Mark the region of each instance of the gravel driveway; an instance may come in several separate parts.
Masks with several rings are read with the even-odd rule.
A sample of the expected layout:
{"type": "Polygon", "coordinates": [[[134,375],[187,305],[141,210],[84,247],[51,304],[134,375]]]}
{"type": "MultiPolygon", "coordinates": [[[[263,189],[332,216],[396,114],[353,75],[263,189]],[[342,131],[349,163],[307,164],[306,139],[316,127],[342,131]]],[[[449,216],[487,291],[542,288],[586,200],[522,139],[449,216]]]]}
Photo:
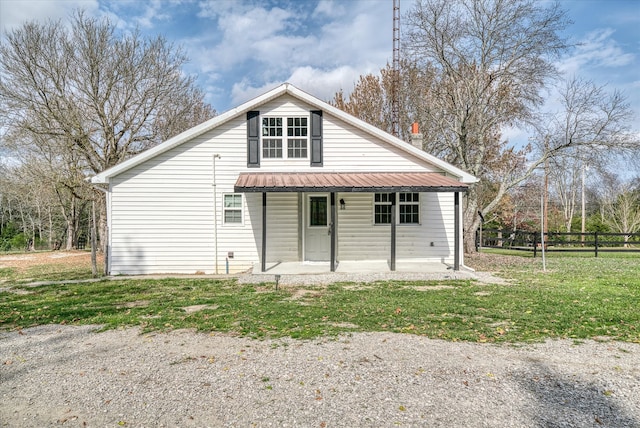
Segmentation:
{"type": "Polygon", "coordinates": [[[406,426],[452,427],[640,427],[640,344],[588,341],[578,345],[566,340],[519,346],[445,342],[411,335],[384,333],[362,333],[312,341],[270,340],[262,341],[182,331],[165,334],[141,335],[136,328],[94,333],[92,327],[41,326],[17,332],[0,332],[0,426],[17,427],[75,426],[186,427],[383,427],[406,426]]]}

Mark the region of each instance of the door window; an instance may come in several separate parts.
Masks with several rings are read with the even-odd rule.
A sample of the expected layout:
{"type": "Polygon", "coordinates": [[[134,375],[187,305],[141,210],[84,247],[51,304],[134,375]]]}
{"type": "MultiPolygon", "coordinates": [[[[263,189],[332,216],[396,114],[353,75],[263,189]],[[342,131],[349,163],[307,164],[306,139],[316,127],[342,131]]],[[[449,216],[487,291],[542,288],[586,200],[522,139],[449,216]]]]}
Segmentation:
{"type": "Polygon", "coordinates": [[[327,196],[311,196],[309,202],[309,224],[311,227],[316,226],[327,226],[327,196]]]}

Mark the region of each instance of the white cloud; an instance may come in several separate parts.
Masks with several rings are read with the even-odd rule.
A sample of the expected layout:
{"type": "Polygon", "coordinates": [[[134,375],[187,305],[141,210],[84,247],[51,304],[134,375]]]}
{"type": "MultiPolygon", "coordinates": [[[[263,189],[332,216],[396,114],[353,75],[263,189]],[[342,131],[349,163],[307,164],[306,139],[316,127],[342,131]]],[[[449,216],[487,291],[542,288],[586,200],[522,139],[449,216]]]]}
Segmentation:
{"type": "Polygon", "coordinates": [[[320,0],[313,13],[313,16],[316,17],[324,16],[332,18],[337,18],[345,15],[344,3],[339,3],[333,0],[320,0]]]}
{"type": "Polygon", "coordinates": [[[240,80],[240,82],[233,84],[231,91],[232,103],[233,106],[237,106],[266,92],[278,86],[284,82],[268,82],[258,87],[251,86],[251,82],[246,79],[240,80]]]}
{"type": "Polygon", "coordinates": [[[154,25],[154,21],[161,20],[166,20],[170,19],[170,14],[166,12],[165,6],[162,0],[153,0],[144,4],[146,4],[142,15],[134,18],[136,23],[143,28],[152,28],[154,25]]]}
{"type": "Polygon", "coordinates": [[[247,10],[250,6],[238,0],[206,0],[198,3],[200,9],[197,16],[203,18],[208,18],[217,19],[221,16],[231,13],[242,13],[247,10]]]}
{"type": "Polygon", "coordinates": [[[631,64],[635,58],[634,54],[625,52],[618,42],[613,37],[615,30],[608,28],[593,31],[587,34],[585,38],[579,44],[572,55],[567,58],[560,63],[559,67],[561,71],[571,74],[576,74],[586,67],[592,68],[603,67],[622,67],[631,64]]]}
{"type": "Polygon", "coordinates": [[[286,10],[278,7],[257,6],[253,3],[238,1],[210,1],[200,3],[199,16],[215,21],[210,32],[203,37],[183,41],[189,50],[189,55],[210,82],[214,79],[233,80],[234,84],[231,96],[235,102],[245,101],[259,89],[276,85],[282,81],[294,79],[321,90],[327,86],[311,84],[315,81],[332,81],[331,92],[326,91],[318,96],[331,95],[341,87],[349,91],[360,74],[379,71],[391,57],[391,5],[385,1],[344,2],[322,1],[315,6],[306,2],[291,2],[286,10]],[[230,70],[242,70],[243,81],[238,82],[239,76],[229,77],[230,70]]]}
{"type": "Polygon", "coordinates": [[[290,2],[285,6],[244,1],[209,1],[200,3],[198,16],[211,23],[211,30],[197,37],[182,40],[192,61],[188,68],[197,70],[206,86],[229,85],[228,100],[216,95],[218,108],[236,105],[280,84],[287,81],[325,100],[331,99],[337,90],[344,89],[348,94],[360,75],[371,72],[378,73],[392,57],[391,25],[392,6],[386,1],[343,2],[324,0],[315,5],[310,2],[290,2]]]}
{"type": "Polygon", "coordinates": [[[90,15],[96,12],[99,8],[98,0],[70,0],[62,1],[40,0],[0,0],[0,27],[3,33],[17,28],[28,21],[44,21],[49,18],[54,21],[59,20],[65,20],[77,9],[85,9],[90,15]]]}
{"type": "Polygon", "coordinates": [[[512,127],[503,127],[501,130],[501,136],[503,140],[509,141],[510,145],[513,145],[519,148],[524,147],[528,143],[528,139],[531,135],[531,132],[521,127],[512,127]]]}
{"type": "Polygon", "coordinates": [[[331,100],[337,91],[343,89],[348,95],[361,74],[365,74],[371,72],[376,72],[379,70],[363,69],[358,69],[351,66],[343,66],[329,70],[323,70],[306,66],[295,69],[288,80],[289,82],[303,90],[325,101],[331,100]]]}
{"type": "Polygon", "coordinates": [[[204,68],[211,70],[228,70],[247,61],[255,61],[262,62],[271,67],[283,67],[286,54],[306,43],[303,38],[286,34],[295,23],[295,16],[292,12],[277,8],[268,10],[261,7],[248,8],[241,2],[233,3],[221,2],[220,7],[216,7],[218,2],[201,4],[200,16],[208,17],[216,20],[218,32],[214,31],[199,40],[190,40],[189,44],[193,50],[198,52],[197,60],[202,60],[208,64],[204,68]]]}
{"type": "MultiPolygon", "coordinates": [[[[342,89],[348,94],[360,75],[365,73],[376,72],[372,70],[367,70],[357,69],[350,66],[343,66],[329,70],[322,70],[308,66],[295,68],[289,77],[285,81],[290,83],[302,90],[324,101],[328,101],[332,100],[335,93],[342,89]]],[[[231,97],[233,105],[238,105],[255,97],[285,82],[283,81],[270,81],[258,86],[253,86],[251,81],[246,79],[233,85],[231,97]]]]}

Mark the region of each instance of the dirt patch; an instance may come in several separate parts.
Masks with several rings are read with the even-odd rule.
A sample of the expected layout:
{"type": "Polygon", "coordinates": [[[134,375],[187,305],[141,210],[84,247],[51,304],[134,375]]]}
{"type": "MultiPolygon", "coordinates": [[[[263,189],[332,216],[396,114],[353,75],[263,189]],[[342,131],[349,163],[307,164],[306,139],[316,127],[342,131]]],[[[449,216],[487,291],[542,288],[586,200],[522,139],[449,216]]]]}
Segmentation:
{"type": "Polygon", "coordinates": [[[127,302],[123,304],[118,306],[118,308],[142,308],[146,307],[150,304],[150,300],[141,300],[137,301],[127,302]]]}
{"type": "Polygon", "coordinates": [[[300,300],[304,299],[308,297],[314,298],[318,298],[322,296],[321,290],[316,289],[312,289],[298,288],[293,290],[290,300],[300,300]]]}
{"type": "Polygon", "coordinates": [[[185,312],[189,314],[197,312],[204,310],[214,310],[220,308],[218,307],[220,306],[216,305],[200,304],[202,305],[194,305],[182,308],[185,312]]]}
{"type": "Polygon", "coordinates": [[[373,288],[373,286],[366,284],[362,283],[364,284],[360,284],[346,285],[342,287],[346,290],[353,290],[357,291],[371,289],[373,288]]]}
{"type": "MultiPolygon", "coordinates": [[[[23,272],[34,266],[49,265],[53,264],[61,266],[76,266],[85,264],[90,267],[91,259],[91,253],[87,251],[71,250],[73,251],[59,251],[35,252],[24,254],[0,255],[0,268],[16,268],[19,272],[23,272]]],[[[98,257],[99,262],[103,261],[100,255],[98,257]]]]}
{"type": "Polygon", "coordinates": [[[409,287],[417,291],[434,291],[446,289],[451,289],[455,288],[454,286],[446,285],[437,285],[433,286],[415,286],[409,287]]]}
{"type": "Polygon", "coordinates": [[[479,253],[475,253],[465,254],[465,264],[477,271],[488,272],[498,272],[515,268],[540,264],[540,261],[536,259],[528,257],[521,257],[487,253],[479,253]]]}
{"type": "Polygon", "coordinates": [[[355,324],[347,322],[343,322],[335,323],[337,322],[328,323],[328,325],[329,325],[341,328],[348,328],[357,329],[360,327],[356,324],[355,324]]]}

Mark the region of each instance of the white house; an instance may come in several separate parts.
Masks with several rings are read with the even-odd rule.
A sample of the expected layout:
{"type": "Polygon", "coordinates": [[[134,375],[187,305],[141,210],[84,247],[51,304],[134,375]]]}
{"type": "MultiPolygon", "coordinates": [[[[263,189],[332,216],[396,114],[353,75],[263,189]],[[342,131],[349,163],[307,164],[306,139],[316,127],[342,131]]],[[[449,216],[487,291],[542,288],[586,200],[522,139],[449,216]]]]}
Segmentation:
{"type": "Polygon", "coordinates": [[[286,83],[260,96],[174,137],[163,143],[93,177],[91,182],[106,189],[108,232],[108,271],[113,274],[182,273],[214,273],[246,271],[256,265],[263,272],[275,263],[294,262],[324,262],[328,271],[334,271],[341,261],[386,260],[390,270],[395,270],[397,260],[445,263],[458,269],[462,263],[462,223],[460,196],[476,178],[455,167],[286,83]]]}

